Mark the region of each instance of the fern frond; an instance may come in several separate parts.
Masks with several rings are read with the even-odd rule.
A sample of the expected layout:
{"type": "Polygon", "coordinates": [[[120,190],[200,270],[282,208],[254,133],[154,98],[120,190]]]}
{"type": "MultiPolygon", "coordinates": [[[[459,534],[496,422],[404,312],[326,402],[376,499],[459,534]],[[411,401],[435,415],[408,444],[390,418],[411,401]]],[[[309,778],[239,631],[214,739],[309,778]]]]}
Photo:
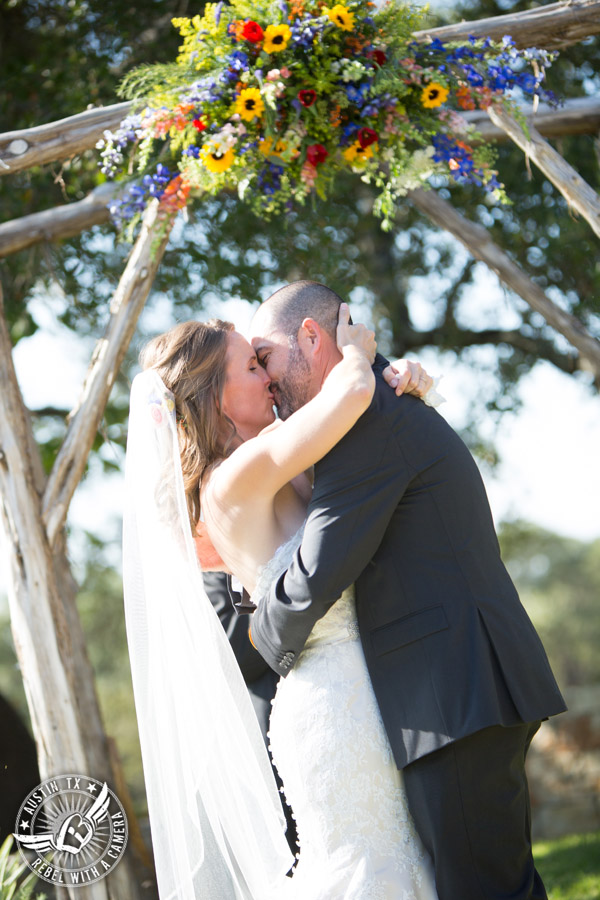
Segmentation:
{"type": "Polygon", "coordinates": [[[181,66],[176,63],[168,63],[164,64],[148,64],[140,66],[128,73],[123,79],[116,92],[124,99],[143,99],[159,92],[168,92],[180,86],[182,82],[181,66]]]}

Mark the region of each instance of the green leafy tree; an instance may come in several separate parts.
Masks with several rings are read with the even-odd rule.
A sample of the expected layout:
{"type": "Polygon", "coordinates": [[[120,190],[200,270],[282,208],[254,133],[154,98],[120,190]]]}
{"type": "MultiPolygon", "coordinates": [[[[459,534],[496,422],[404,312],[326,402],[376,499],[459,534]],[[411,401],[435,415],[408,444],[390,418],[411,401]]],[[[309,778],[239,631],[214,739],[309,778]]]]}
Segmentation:
{"type": "Polygon", "coordinates": [[[504,560],[519,589],[522,600],[541,636],[558,679],[564,686],[600,682],[600,663],[597,650],[600,639],[600,616],[598,612],[598,598],[600,594],[600,541],[588,543],[562,537],[530,523],[518,521],[502,524],[499,535],[504,560]]]}

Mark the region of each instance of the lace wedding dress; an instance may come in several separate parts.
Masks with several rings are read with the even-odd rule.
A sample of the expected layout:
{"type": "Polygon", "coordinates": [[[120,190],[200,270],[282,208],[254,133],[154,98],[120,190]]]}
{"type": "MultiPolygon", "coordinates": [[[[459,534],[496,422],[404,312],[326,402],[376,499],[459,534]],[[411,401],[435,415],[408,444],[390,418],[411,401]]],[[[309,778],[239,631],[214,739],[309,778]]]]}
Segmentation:
{"type": "MultiPolygon", "coordinates": [[[[280,681],[272,709],[269,738],[273,758],[284,785],[285,796],[295,815],[301,852],[293,875],[290,894],[298,900],[433,900],[437,898],[431,861],[417,834],[408,809],[401,772],[396,768],[366,667],[355,614],[354,589],[350,587],[315,626],[291,673],[280,681]]],[[[279,549],[271,561],[264,567],[252,599],[258,604],[272,583],[288,566],[302,538],[302,530],[279,549]]]]}

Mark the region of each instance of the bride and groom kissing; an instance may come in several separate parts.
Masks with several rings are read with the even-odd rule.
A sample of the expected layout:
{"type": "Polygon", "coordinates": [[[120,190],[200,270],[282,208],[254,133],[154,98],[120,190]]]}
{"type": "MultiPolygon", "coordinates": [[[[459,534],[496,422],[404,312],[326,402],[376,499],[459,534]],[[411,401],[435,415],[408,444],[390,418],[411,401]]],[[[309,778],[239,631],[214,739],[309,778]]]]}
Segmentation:
{"type": "MultiPolygon", "coordinates": [[[[528,747],[542,719],[565,709],[540,641],[503,566],[483,483],[469,451],[441,416],[420,399],[389,389],[390,371],[363,327],[351,325],[341,299],[325,286],[305,280],[284,287],[261,305],[252,323],[252,348],[224,322],[176,330],[151,342],[142,359],[172,403],[181,477],[191,525],[202,516],[214,547],[250,595],[252,643],[281,678],[271,716],[270,747],[298,826],[300,859],[292,878],[280,880],[273,894],[307,900],[365,900],[369,898],[463,900],[547,897],[531,854],[529,797],[524,767],[528,747]],[[272,403],[277,405],[281,418],[272,424],[272,403]],[[305,471],[315,464],[312,484],[305,471]]],[[[254,873],[244,867],[227,826],[210,820],[216,846],[223,825],[221,857],[228,887],[211,897],[265,897],[252,889],[254,873]]]]}

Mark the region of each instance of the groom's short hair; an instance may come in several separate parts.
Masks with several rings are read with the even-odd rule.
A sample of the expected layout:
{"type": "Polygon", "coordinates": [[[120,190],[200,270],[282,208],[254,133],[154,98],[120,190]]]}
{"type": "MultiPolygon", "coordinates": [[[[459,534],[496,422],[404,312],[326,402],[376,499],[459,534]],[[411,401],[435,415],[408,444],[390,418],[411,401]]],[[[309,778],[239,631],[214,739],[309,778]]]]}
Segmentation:
{"type": "Polygon", "coordinates": [[[269,311],[273,325],[281,332],[295,341],[303,321],[307,318],[313,318],[335,342],[340,305],[343,301],[335,291],[320,283],[308,280],[301,280],[289,284],[279,289],[264,302],[269,311]]]}

